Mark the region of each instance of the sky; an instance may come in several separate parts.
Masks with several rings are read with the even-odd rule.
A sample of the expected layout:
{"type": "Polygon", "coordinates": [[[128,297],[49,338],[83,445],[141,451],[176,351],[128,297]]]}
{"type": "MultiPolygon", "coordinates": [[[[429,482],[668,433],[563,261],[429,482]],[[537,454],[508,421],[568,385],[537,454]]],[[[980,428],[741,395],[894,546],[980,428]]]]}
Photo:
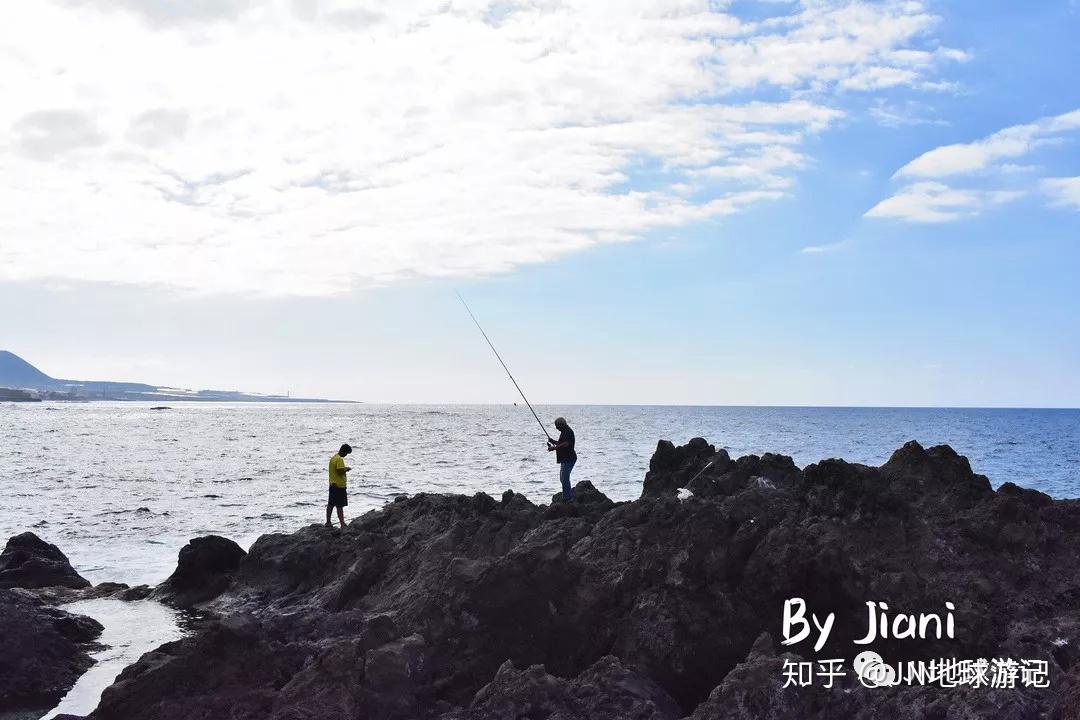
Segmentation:
{"type": "Polygon", "coordinates": [[[838,1],[544,0],[497,1],[197,0],[42,0],[0,5],[0,344],[52,375],[387,402],[514,402],[516,393],[454,294],[463,294],[534,403],[1080,407],[1080,51],[1080,4],[1075,0],[838,1]]]}

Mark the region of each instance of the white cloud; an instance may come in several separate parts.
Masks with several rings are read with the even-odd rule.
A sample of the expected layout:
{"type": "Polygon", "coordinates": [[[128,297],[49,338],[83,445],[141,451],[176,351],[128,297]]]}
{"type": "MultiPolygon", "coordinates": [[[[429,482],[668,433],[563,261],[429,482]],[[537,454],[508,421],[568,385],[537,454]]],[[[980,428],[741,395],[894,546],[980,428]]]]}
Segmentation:
{"type": "Polygon", "coordinates": [[[950,124],[942,119],[929,117],[930,110],[920,102],[909,99],[901,103],[890,102],[883,98],[876,98],[867,111],[870,116],[886,127],[898,128],[908,126],[931,125],[945,126],[950,124]]]}
{"type": "Polygon", "coordinates": [[[841,87],[860,90],[871,90],[912,84],[919,75],[915,70],[891,67],[872,67],[862,71],[855,75],[844,79],[841,83],[841,87]]]}
{"type": "Polygon", "coordinates": [[[878,203],[866,213],[866,217],[900,219],[915,222],[945,222],[976,216],[985,208],[1021,197],[1037,187],[1063,205],[1072,204],[1074,190],[1070,178],[1045,179],[1041,181],[1028,177],[1040,169],[1037,165],[1009,162],[1029,155],[1040,147],[1064,141],[1069,132],[1080,130],[1080,109],[1003,129],[975,142],[945,145],[924,153],[902,167],[893,177],[909,181],[892,196],[878,203]],[[953,186],[961,180],[970,185],[992,183],[999,187],[961,189],[953,186]],[[1017,188],[1017,183],[1025,181],[1032,186],[1017,188]],[[949,178],[951,185],[942,181],[949,178]]]}
{"type": "Polygon", "coordinates": [[[1041,181],[1041,190],[1051,197],[1054,204],[1071,207],[1080,210],[1080,176],[1074,177],[1048,178],[1041,181]]]}
{"type": "Polygon", "coordinates": [[[879,203],[866,213],[867,218],[891,218],[922,223],[937,223],[948,222],[974,216],[988,206],[1008,202],[1023,196],[1021,192],[1005,191],[956,190],[942,183],[926,181],[908,185],[891,197],[879,203]]]}
{"type": "Polygon", "coordinates": [[[20,212],[0,215],[0,279],[48,278],[167,285],[199,291],[323,294],[415,276],[452,276],[502,272],[602,243],[630,241],[651,230],[707,220],[781,197],[808,161],[802,143],[842,115],[827,99],[841,89],[871,90],[897,84],[926,86],[940,65],[964,59],[959,51],[923,48],[936,21],[920,2],[811,2],[770,20],[749,24],[696,0],[635,0],[614,4],[575,0],[409,0],[391,4],[306,0],[164,3],[147,0],[58,0],[2,6],[0,16],[0,129],[0,202],[20,212]]]}
{"type": "Polygon", "coordinates": [[[735,88],[754,87],[764,82],[781,87],[822,87],[831,83],[854,89],[868,89],[900,84],[922,84],[923,76],[919,73],[943,61],[958,61],[967,56],[962,52],[944,48],[928,52],[909,47],[912,41],[937,25],[938,18],[928,12],[923,2],[830,2],[826,0],[806,0],[798,12],[769,20],[746,30],[756,31],[747,37],[723,44],[716,49],[716,61],[722,65],[721,81],[735,88]]]}
{"type": "Polygon", "coordinates": [[[105,143],[106,138],[96,126],[94,119],[86,114],[75,110],[42,110],[28,113],[17,120],[12,126],[13,148],[29,157],[39,160],[47,160],[85,148],[95,147],[105,143]]]}
{"type": "Polygon", "coordinates": [[[897,171],[897,177],[940,178],[983,170],[993,166],[1001,160],[1023,157],[1040,145],[1050,142],[1064,133],[1080,128],[1080,109],[1071,112],[1030,123],[1006,128],[976,142],[943,146],[924,153],[897,171]]]}
{"type": "Polygon", "coordinates": [[[827,244],[807,246],[801,249],[799,253],[812,255],[832,253],[833,252],[837,252],[848,244],[846,240],[827,244]]]}
{"type": "Polygon", "coordinates": [[[161,108],[145,111],[134,118],[131,123],[128,130],[128,138],[132,141],[147,148],[151,148],[182,140],[188,128],[189,116],[186,111],[161,108]]]}

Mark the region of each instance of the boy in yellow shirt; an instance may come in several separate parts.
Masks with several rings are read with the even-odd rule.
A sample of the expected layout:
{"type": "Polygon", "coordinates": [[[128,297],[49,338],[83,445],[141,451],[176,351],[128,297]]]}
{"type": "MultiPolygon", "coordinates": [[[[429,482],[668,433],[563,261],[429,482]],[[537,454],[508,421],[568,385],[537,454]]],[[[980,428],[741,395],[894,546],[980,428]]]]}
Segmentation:
{"type": "Polygon", "coordinates": [[[344,458],[353,451],[349,444],[343,444],[338,453],[331,458],[329,464],[329,493],[326,514],[326,526],[332,526],[331,517],[332,509],[336,507],[339,521],[341,528],[345,527],[343,508],[348,504],[346,488],[347,484],[347,473],[352,468],[345,465],[344,458]]]}

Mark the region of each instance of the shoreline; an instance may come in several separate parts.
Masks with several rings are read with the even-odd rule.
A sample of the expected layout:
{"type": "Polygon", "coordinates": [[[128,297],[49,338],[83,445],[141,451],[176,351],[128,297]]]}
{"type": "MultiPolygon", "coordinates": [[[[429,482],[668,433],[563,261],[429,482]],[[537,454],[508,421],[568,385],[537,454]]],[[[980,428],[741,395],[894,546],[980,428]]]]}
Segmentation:
{"type": "MultiPolygon", "coordinates": [[[[152,412],[141,403],[0,409],[14,429],[6,449],[0,449],[0,467],[9,468],[0,488],[8,503],[0,518],[0,538],[20,532],[31,515],[43,521],[29,528],[63,547],[79,567],[102,568],[87,575],[91,580],[157,584],[173,570],[176,549],[193,536],[212,533],[234,538],[246,548],[262,533],[287,531],[319,517],[325,460],[342,441],[361,439],[363,485],[351,499],[353,513],[377,507],[396,495],[420,491],[498,493],[510,486],[539,504],[558,477],[526,423],[528,412],[514,407],[494,408],[236,405],[176,405],[174,411],[152,412]],[[46,447],[51,459],[40,472],[30,463],[46,447]],[[40,515],[41,505],[63,508],[58,512],[40,515]]],[[[1080,420],[1073,412],[806,410],[563,409],[582,431],[581,454],[573,479],[588,479],[616,501],[636,498],[657,435],[721,437],[732,456],[781,449],[802,466],[832,455],[878,466],[907,438],[916,438],[928,445],[948,437],[994,485],[1007,480],[1062,498],[1076,497],[1080,470],[1080,449],[1074,429],[1080,420]]]]}
{"type": "Polygon", "coordinates": [[[1071,604],[1053,599],[1080,595],[1077,561],[1063,543],[1080,524],[1080,504],[1004,483],[996,491],[950,448],[906,444],[880,469],[828,459],[799,469],[787,456],[768,454],[735,459],[698,438],[683,446],[660,442],[637,500],[614,503],[587,482],[576,485],[581,502],[537,505],[510,490],[503,497],[427,494],[403,497],[353,520],[344,531],[313,526],[260,537],[247,552],[224,538],[203,538],[183,547],[177,569],[166,581],[140,595],[210,615],[194,634],[149,653],[120,675],[90,718],[178,719],[194,710],[185,696],[162,690],[175,682],[194,688],[220,714],[254,711],[277,717],[313,703],[326,708],[326,717],[353,717],[364,708],[370,717],[475,720],[503,717],[537,701],[600,718],[623,718],[627,709],[656,720],[750,717],[731,710],[752,697],[769,712],[754,717],[910,717],[903,708],[925,707],[928,688],[902,688],[873,693],[848,681],[834,690],[780,688],[782,663],[818,657],[805,642],[781,653],[783,601],[802,596],[813,613],[833,612],[839,619],[821,657],[849,656],[867,600],[886,600],[896,613],[933,611],[953,602],[957,636],[946,641],[879,638],[874,646],[887,660],[924,659],[940,654],[1025,653],[1054,669],[1051,689],[953,693],[931,698],[958,711],[1012,707],[1024,718],[1051,712],[1080,684],[1080,664],[1059,649],[1080,646],[1080,627],[1071,604]],[[258,667],[243,677],[221,677],[221,669],[243,657],[258,667]],[[1043,590],[1030,600],[1022,588],[1037,576],[1043,590]],[[271,650],[275,638],[288,639],[290,651],[271,650]],[[327,675],[309,670],[326,663],[341,670],[327,675]]]}

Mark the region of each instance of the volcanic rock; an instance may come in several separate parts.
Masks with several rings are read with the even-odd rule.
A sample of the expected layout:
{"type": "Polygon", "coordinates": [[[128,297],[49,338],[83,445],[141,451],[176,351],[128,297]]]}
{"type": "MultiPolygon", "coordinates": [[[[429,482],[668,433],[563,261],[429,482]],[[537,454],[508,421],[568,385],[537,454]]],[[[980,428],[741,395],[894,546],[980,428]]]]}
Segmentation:
{"type": "Polygon", "coordinates": [[[40,588],[58,586],[77,589],[89,587],[91,583],[79,575],[70,564],[67,557],[54,545],[45,542],[30,531],[9,538],[4,550],[0,555],[0,588],[40,588]]]}
{"type": "Polygon", "coordinates": [[[702,470],[712,470],[716,473],[724,472],[730,467],[731,461],[726,451],[716,451],[715,447],[702,438],[693,438],[684,446],[676,446],[668,440],[660,440],[650,462],[650,466],[644,480],[642,496],[674,495],[679,488],[687,486],[688,482],[702,470]]]}
{"type": "Polygon", "coordinates": [[[220,620],[201,632],[144,656],[107,691],[93,718],[173,720],[195,717],[485,720],[489,718],[751,718],[1071,718],[1080,679],[1080,577],[1080,501],[1058,500],[1005,483],[997,492],[953,449],[907,443],[881,469],[830,458],[800,470],[787,456],[769,454],[733,459],[700,438],[682,447],[661,441],[651,463],[641,499],[614,504],[593,487],[578,483],[579,501],[539,506],[508,490],[502,497],[417,494],[361,516],[342,531],[315,525],[291,534],[266,535],[219,572],[178,570],[166,585],[220,620]],[[886,602],[892,613],[941,613],[954,606],[955,637],[880,638],[870,646],[889,662],[1012,657],[1047,663],[1049,688],[862,688],[850,667],[866,629],[867,602],[886,602]],[[831,636],[818,653],[810,639],[776,653],[784,602],[801,597],[811,613],[837,615],[831,636]],[[784,662],[844,658],[848,672],[831,687],[784,687],[784,662]],[[696,498],[680,503],[674,493],[689,485],[696,498]]]}
{"type": "Polygon", "coordinates": [[[179,551],[177,570],[151,595],[156,599],[181,607],[188,607],[217,596],[227,588],[235,571],[246,554],[234,541],[218,536],[212,535],[193,539],[179,551]]]}
{"type": "Polygon", "coordinates": [[[0,589],[0,635],[5,647],[0,656],[0,713],[22,710],[43,713],[56,704],[78,678],[94,662],[88,653],[88,644],[101,634],[103,627],[92,619],[48,607],[31,593],[23,590],[0,589]]]}
{"type": "Polygon", "coordinates": [[[625,667],[614,656],[605,656],[570,681],[549,675],[542,665],[534,665],[524,670],[516,670],[509,660],[501,666],[492,681],[477,692],[468,709],[452,711],[441,716],[440,720],[502,720],[506,718],[559,718],[563,720],[676,720],[681,714],[677,705],[658,685],[625,667]]]}

